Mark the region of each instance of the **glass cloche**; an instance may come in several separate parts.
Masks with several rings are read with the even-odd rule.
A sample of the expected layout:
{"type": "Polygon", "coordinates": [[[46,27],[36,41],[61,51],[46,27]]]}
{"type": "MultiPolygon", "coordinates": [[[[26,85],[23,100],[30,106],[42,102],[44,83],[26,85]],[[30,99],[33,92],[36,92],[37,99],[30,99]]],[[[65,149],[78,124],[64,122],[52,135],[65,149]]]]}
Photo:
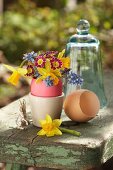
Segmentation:
{"type": "Polygon", "coordinates": [[[102,61],[100,49],[100,44],[99,40],[89,33],[90,25],[88,21],[83,19],[78,22],[76,30],[77,32],[77,34],[71,36],[66,46],[66,56],[70,56],[71,60],[71,65],[72,71],[73,71],[78,74],[81,75],[84,80],[83,85],[81,86],[73,85],[66,83],[65,88],[65,92],[67,96],[68,94],[76,89],[82,88],[84,89],[88,89],[96,93],[99,98],[101,104],[101,108],[102,107],[106,106],[107,102],[104,90],[103,80],[102,61]]]}

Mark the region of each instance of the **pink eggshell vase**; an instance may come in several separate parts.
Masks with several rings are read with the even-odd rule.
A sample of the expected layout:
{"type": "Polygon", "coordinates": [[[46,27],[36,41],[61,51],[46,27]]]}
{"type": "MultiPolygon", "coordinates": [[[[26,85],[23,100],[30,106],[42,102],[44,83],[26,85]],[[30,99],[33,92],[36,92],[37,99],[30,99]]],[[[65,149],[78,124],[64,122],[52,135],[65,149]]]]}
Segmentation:
{"type": "Polygon", "coordinates": [[[46,86],[45,82],[43,81],[39,83],[38,82],[37,84],[35,79],[32,79],[31,84],[31,94],[35,96],[42,97],[52,97],[61,96],[62,94],[62,88],[63,90],[62,84],[62,82],[59,78],[59,83],[57,85],[51,86],[46,86]]]}

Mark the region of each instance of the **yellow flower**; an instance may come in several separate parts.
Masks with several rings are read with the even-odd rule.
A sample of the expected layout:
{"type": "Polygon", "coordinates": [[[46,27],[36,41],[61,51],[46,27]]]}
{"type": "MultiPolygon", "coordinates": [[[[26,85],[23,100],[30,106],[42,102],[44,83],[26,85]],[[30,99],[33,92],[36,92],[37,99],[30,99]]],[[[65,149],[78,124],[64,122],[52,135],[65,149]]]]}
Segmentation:
{"type": "Polygon", "coordinates": [[[46,68],[37,68],[38,72],[41,76],[42,77],[40,77],[35,81],[38,82],[45,80],[49,75],[52,81],[53,80],[54,81],[54,85],[57,85],[59,81],[59,78],[57,77],[61,77],[61,74],[59,69],[54,69],[56,70],[51,69],[51,65],[49,60],[46,60],[45,67],[46,68]]]}
{"type": "Polygon", "coordinates": [[[61,126],[62,120],[60,119],[56,119],[52,121],[51,117],[48,115],[46,115],[46,120],[40,120],[40,124],[42,128],[42,129],[36,134],[40,136],[47,135],[45,136],[50,137],[56,135],[62,135],[62,133],[59,129],[60,124],[61,126]]]}
{"type": "Polygon", "coordinates": [[[13,72],[9,78],[7,79],[8,81],[9,82],[14,85],[16,86],[18,84],[19,80],[19,78],[22,76],[20,75],[24,76],[27,72],[27,70],[23,68],[15,68],[11,66],[7,65],[4,64],[4,66],[8,69],[13,72]]]}
{"type": "Polygon", "coordinates": [[[65,68],[69,69],[70,67],[70,57],[63,57],[64,53],[65,53],[65,49],[61,51],[58,55],[58,59],[60,59],[61,60],[63,64],[62,68],[64,69],[65,68]]]}

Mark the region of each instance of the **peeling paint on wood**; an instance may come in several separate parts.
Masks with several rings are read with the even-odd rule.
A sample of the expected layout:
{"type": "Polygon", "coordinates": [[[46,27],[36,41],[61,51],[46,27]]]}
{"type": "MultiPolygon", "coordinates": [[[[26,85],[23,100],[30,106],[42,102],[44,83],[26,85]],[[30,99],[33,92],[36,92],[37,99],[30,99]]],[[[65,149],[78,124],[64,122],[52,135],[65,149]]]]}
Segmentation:
{"type": "MultiPolygon", "coordinates": [[[[0,110],[0,162],[6,161],[10,163],[16,163],[28,165],[35,165],[39,167],[43,167],[61,169],[68,170],[85,170],[94,167],[98,166],[102,163],[106,161],[113,156],[113,113],[113,88],[112,90],[113,82],[113,73],[108,70],[105,74],[105,79],[106,91],[109,103],[108,107],[100,111],[96,118],[86,123],[76,124],[72,122],[68,122],[68,128],[73,129],[80,131],[82,135],[79,138],[68,134],[64,134],[60,136],[50,138],[44,137],[36,137],[37,131],[40,130],[32,125],[23,130],[16,129],[16,120],[18,116],[19,112],[19,101],[14,102],[0,110]]],[[[30,112],[28,96],[26,96],[25,99],[27,103],[27,113],[29,114],[30,112]]],[[[66,121],[70,121],[63,113],[62,117],[66,125],[66,121]]]]}

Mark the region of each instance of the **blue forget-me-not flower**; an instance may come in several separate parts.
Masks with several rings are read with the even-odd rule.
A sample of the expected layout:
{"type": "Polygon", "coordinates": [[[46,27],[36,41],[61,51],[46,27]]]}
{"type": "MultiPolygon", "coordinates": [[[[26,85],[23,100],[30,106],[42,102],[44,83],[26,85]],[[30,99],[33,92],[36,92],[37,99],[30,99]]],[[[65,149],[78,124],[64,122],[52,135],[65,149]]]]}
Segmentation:
{"type": "Polygon", "coordinates": [[[33,63],[35,58],[37,57],[37,52],[36,54],[33,50],[32,52],[24,54],[23,60],[24,59],[25,60],[33,63]]]}
{"type": "Polygon", "coordinates": [[[67,75],[67,81],[69,84],[78,85],[82,85],[83,81],[83,80],[80,75],[78,75],[75,73],[71,71],[71,73],[70,71],[67,75]]]}
{"type": "Polygon", "coordinates": [[[48,76],[45,80],[46,86],[53,86],[53,80],[50,79],[50,76],[48,76]]]}

